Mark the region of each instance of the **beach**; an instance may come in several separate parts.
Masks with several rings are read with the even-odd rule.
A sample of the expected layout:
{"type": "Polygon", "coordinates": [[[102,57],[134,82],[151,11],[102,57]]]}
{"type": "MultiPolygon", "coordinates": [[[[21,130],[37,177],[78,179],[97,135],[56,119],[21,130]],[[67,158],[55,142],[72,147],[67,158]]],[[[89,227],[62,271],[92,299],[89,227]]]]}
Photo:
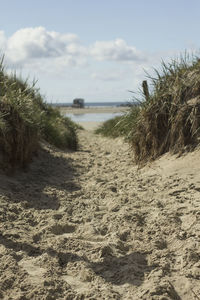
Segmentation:
{"type": "Polygon", "coordinates": [[[87,121],[89,122],[78,122],[79,126],[80,125],[86,130],[92,131],[98,128],[103,122],[87,121]]]}
{"type": "MultiPolygon", "coordinates": [[[[118,106],[112,106],[104,107],[106,106],[102,107],[87,107],[80,109],[82,108],[63,107],[59,107],[59,109],[61,112],[61,113],[65,115],[70,114],[76,115],[91,114],[105,114],[110,113],[108,114],[123,113],[127,113],[130,108],[128,107],[118,106]]],[[[77,123],[82,126],[85,130],[94,130],[104,122],[94,121],[83,121],[76,120],[76,124],[77,123]]]]}
{"type": "Polygon", "coordinates": [[[113,140],[96,135],[90,130],[79,130],[80,147],[77,152],[61,151],[47,143],[43,144],[40,152],[26,172],[18,171],[11,178],[0,173],[0,258],[0,299],[121,299],[126,300],[197,299],[194,295],[200,295],[199,281],[200,277],[199,249],[198,245],[200,238],[199,215],[200,204],[199,197],[200,170],[199,149],[181,157],[167,155],[141,169],[134,165],[132,154],[128,145],[120,138],[113,140]]]}
{"type": "Polygon", "coordinates": [[[81,114],[92,113],[114,113],[127,112],[130,108],[128,107],[118,106],[110,106],[106,107],[106,106],[101,107],[97,107],[93,106],[94,107],[77,108],[69,107],[59,107],[59,110],[63,113],[81,114]]]}
{"type": "Polygon", "coordinates": [[[0,300],[200,300],[200,56],[199,51],[200,1],[91,1],[1,1],[0,53],[0,300]]]}

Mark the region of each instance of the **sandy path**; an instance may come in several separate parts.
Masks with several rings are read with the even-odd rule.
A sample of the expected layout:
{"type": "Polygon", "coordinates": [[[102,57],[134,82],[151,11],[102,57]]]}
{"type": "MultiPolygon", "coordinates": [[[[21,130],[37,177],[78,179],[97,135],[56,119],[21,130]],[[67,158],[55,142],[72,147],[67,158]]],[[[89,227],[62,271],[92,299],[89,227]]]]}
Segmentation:
{"type": "Polygon", "coordinates": [[[87,121],[89,122],[75,122],[82,126],[85,130],[89,131],[93,131],[99,127],[103,122],[87,121]]]}
{"type": "Polygon", "coordinates": [[[128,145],[123,143],[121,139],[111,140],[94,135],[91,131],[81,131],[80,136],[81,149],[75,153],[60,152],[46,145],[39,157],[35,159],[27,173],[18,173],[13,177],[0,176],[0,299],[88,299],[92,300],[101,299],[150,299],[154,300],[179,299],[187,300],[200,299],[200,212],[200,167],[198,151],[180,159],[176,159],[166,156],[150,167],[139,170],[133,165],[128,145]]]}

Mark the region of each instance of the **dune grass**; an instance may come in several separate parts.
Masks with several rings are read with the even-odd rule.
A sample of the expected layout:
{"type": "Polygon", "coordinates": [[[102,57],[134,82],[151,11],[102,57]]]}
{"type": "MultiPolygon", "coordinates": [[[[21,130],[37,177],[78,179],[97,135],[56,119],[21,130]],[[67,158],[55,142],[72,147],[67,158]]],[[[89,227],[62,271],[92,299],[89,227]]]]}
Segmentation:
{"type": "Polygon", "coordinates": [[[127,140],[131,139],[132,131],[133,127],[136,122],[139,112],[140,108],[136,105],[133,105],[129,110],[126,114],[125,112],[122,116],[117,116],[111,119],[106,121],[95,130],[96,135],[97,134],[101,134],[101,135],[114,138],[122,136],[123,137],[127,140]]]}
{"type": "Polygon", "coordinates": [[[189,58],[186,56],[166,64],[163,61],[161,71],[155,70],[156,76],[149,78],[151,86],[151,91],[147,98],[144,94],[145,99],[141,107],[140,113],[132,134],[131,144],[135,155],[135,159],[137,163],[143,163],[157,158],[161,155],[169,151],[173,153],[181,153],[187,150],[193,149],[199,142],[200,126],[200,63],[199,59],[195,57],[189,58]]]}
{"type": "Polygon", "coordinates": [[[122,116],[117,116],[104,122],[103,123],[103,124],[98,127],[95,131],[96,134],[100,134],[104,136],[115,138],[121,136],[121,133],[119,127],[119,123],[122,119],[122,116]]]}
{"type": "MultiPolygon", "coordinates": [[[[125,136],[131,144],[133,150],[136,163],[142,164],[155,159],[161,155],[169,151],[173,153],[183,153],[184,151],[192,149],[199,144],[200,134],[200,59],[197,57],[189,57],[186,55],[168,63],[162,62],[160,70],[154,70],[155,76],[148,76],[148,80],[150,84],[150,90],[148,87],[147,80],[143,81],[142,88],[140,92],[139,105],[131,107],[128,113],[121,117],[117,117],[104,123],[96,132],[111,137],[125,136]]],[[[139,99],[133,99],[136,101],[139,99]]]]}
{"type": "Polygon", "coordinates": [[[43,139],[56,146],[63,149],[69,149],[76,150],[78,145],[76,130],[77,128],[76,124],[69,119],[62,116],[59,111],[53,108],[43,100],[43,98],[40,94],[38,89],[35,88],[35,84],[29,85],[28,81],[17,78],[16,74],[11,75],[7,75],[3,66],[3,61],[1,61],[0,66],[0,168],[7,169],[13,169],[17,166],[24,167],[31,161],[34,154],[36,154],[39,148],[39,142],[43,139]]]}
{"type": "Polygon", "coordinates": [[[62,116],[59,110],[59,109],[46,105],[45,109],[45,113],[46,112],[42,118],[42,134],[45,140],[59,148],[64,149],[68,148],[69,149],[76,150],[78,146],[78,141],[76,131],[76,130],[81,128],[70,119],[70,118],[62,116]]]}

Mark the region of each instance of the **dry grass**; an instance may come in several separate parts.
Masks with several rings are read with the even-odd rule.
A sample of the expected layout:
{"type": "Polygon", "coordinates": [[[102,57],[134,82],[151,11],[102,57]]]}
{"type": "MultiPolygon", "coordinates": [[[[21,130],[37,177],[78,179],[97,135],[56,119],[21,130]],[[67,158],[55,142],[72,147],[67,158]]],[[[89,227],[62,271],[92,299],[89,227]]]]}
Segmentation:
{"type": "Polygon", "coordinates": [[[167,64],[163,63],[161,72],[156,71],[156,77],[149,77],[152,88],[148,98],[144,95],[145,99],[142,104],[136,126],[134,126],[131,142],[135,157],[136,163],[143,163],[152,160],[169,151],[176,153],[181,153],[186,150],[194,148],[198,143],[200,131],[200,60],[196,58],[189,59],[185,57],[167,64]]]}
{"type": "Polygon", "coordinates": [[[37,106],[33,102],[30,96],[27,91],[23,91],[19,89],[13,80],[9,81],[9,79],[6,75],[0,83],[1,89],[4,92],[0,99],[0,110],[1,114],[0,131],[0,136],[1,154],[2,158],[1,162],[1,166],[5,169],[11,168],[12,169],[17,165],[21,167],[25,167],[30,161],[33,155],[36,151],[38,147],[39,133],[39,127],[41,115],[41,112],[37,106]]]}
{"type": "Polygon", "coordinates": [[[39,92],[35,87],[35,84],[29,86],[28,82],[17,78],[16,74],[8,76],[5,72],[3,66],[3,62],[0,62],[0,168],[6,170],[13,170],[17,167],[25,168],[32,159],[33,155],[37,153],[39,146],[40,139],[43,138],[54,145],[63,149],[71,149],[76,150],[78,144],[76,132],[76,126],[72,121],[62,117],[60,113],[44,102],[42,97],[39,92]]]}

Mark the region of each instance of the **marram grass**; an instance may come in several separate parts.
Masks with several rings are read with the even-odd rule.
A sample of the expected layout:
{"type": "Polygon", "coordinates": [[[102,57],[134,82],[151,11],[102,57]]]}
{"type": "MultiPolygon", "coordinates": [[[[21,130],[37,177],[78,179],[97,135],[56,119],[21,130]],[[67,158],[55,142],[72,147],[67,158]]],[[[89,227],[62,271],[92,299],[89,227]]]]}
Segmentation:
{"type": "Polygon", "coordinates": [[[111,119],[106,121],[95,130],[96,135],[97,134],[101,134],[101,135],[114,138],[122,136],[127,140],[129,140],[130,139],[132,134],[132,130],[135,124],[140,110],[139,106],[135,105],[133,105],[129,110],[126,114],[125,112],[122,116],[117,116],[111,119]]]}
{"type": "Polygon", "coordinates": [[[151,86],[151,91],[148,99],[144,99],[137,122],[132,133],[131,143],[137,163],[143,163],[157,158],[161,155],[169,151],[173,153],[181,153],[187,150],[193,149],[199,142],[200,126],[200,62],[198,58],[194,58],[190,59],[181,57],[180,59],[174,60],[167,64],[163,62],[161,72],[156,71],[156,76],[149,78],[151,86]]]}
{"type": "Polygon", "coordinates": [[[148,80],[150,89],[148,87],[147,81],[143,81],[140,97],[139,105],[131,107],[128,113],[121,117],[117,117],[102,124],[95,132],[112,137],[125,136],[131,144],[133,150],[136,163],[142,164],[155,159],[167,152],[178,153],[180,154],[188,150],[194,149],[195,146],[199,144],[200,136],[200,59],[197,57],[190,58],[186,56],[179,59],[173,60],[169,63],[162,62],[160,71],[154,70],[154,76],[148,76],[148,80]]]}
{"type": "Polygon", "coordinates": [[[7,75],[4,71],[3,64],[1,61],[0,68],[0,167],[6,170],[13,169],[16,167],[26,167],[30,162],[39,149],[40,140],[43,139],[54,145],[63,149],[71,149],[76,150],[78,145],[76,130],[77,128],[76,124],[69,119],[64,117],[56,110],[46,103],[44,101],[38,90],[35,87],[35,85],[29,85],[27,81],[20,79],[15,75],[7,75]]]}

